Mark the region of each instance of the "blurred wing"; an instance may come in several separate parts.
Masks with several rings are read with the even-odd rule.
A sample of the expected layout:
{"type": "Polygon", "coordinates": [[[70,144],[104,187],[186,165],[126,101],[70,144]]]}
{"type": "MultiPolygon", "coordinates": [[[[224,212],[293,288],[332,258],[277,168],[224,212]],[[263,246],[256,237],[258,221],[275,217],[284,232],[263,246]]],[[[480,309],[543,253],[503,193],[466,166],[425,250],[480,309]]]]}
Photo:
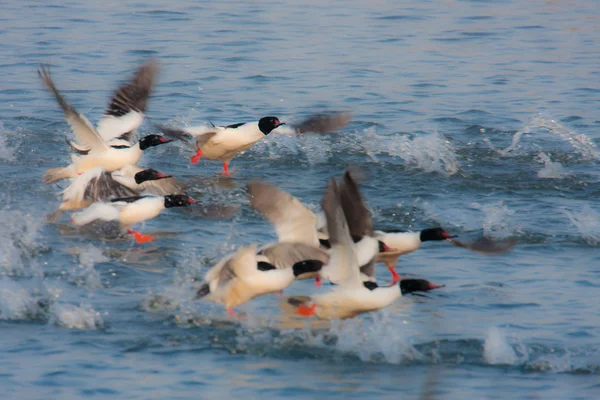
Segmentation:
{"type": "Polygon", "coordinates": [[[250,182],[247,187],[251,207],[261,213],[275,228],[279,242],[291,242],[302,243],[314,246],[318,246],[318,240],[316,228],[317,219],[316,215],[296,198],[286,192],[271,184],[263,182],[250,182]]]}
{"type": "Polygon", "coordinates": [[[344,112],[332,112],[334,113],[322,114],[315,114],[293,126],[294,130],[298,133],[314,132],[313,133],[325,134],[340,130],[348,124],[351,116],[350,113],[344,112]]]}
{"type": "Polygon", "coordinates": [[[80,145],[95,151],[101,151],[108,150],[109,148],[102,138],[87,119],[85,116],[77,112],[77,110],[63,98],[54,84],[49,73],[43,65],[41,65],[41,70],[38,70],[38,73],[43,82],[46,86],[54,95],[57,101],[63,110],[65,118],[72,128],[80,145]]]}
{"type": "Polygon", "coordinates": [[[156,127],[165,135],[185,142],[192,145],[191,141],[193,138],[198,149],[202,147],[218,133],[214,130],[206,131],[206,127],[192,128],[175,128],[159,125],[156,127]]]}
{"type": "Polygon", "coordinates": [[[231,218],[236,214],[239,209],[239,205],[210,204],[205,204],[201,205],[196,205],[193,207],[186,207],[185,210],[193,215],[195,215],[203,218],[220,220],[221,219],[227,219],[231,218]]]}
{"type": "Polygon", "coordinates": [[[481,253],[486,254],[501,254],[506,252],[512,249],[516,245],[516,241],[514,239],[510,239],[495,241],[491,239],[484,236],[472,243],[467,243],[461,242],[455,239],[446,239],[446,241],[456,246],[465,248],[472,251],[481,253]]]}
{"type": "Polygon", "coordinates": [[[164,178],[156,180],[145,181],[140,185],[142,189],[142,193],[155,195],[162,196],[172,194],[184,194],[184,185],[182,184],[174,178],[164,178]]]}
{"type": "Polygon", "coordinates": [[[98,131],[100,135],[106,142],[116,138],[125,140],[132,144],[137,130],[142,123],[147,106],[149,97],[156,80],[158,74],[159,66],[157,60],[151,59],[139,67],[131,80],[119,88],[112,97],[103,117],[98,124],[98,131]]]}
{"type": "Polygon", "coordinates": [[[183,128],[175,128],[169,127],[162,125],[156,125],[157,128],[166,136],[174,138],[185,142],[191,144],[191,140],[194,137],[183,128]]]}
{"type": "Polygon", "coordinates": [[[112,174],[109,172],[105,171],[90,180],[86,187],[83,199],[95,202],[96,201],[104,200],[116,197],[119,198],[127,198],[138,195],[138,193],[113,179],[112,174]]]}
{"type": "Polygon", "coordinates": [[[301,243],[278,243],[262,248],[257,253],[263,255],[269,259],[271,264],[280,269],[289,268],[298,262],[310,260],[317,260],[325,264],[329,261],[329,256],[327,252],[319,248],[301,243]]]}
{"type": "Polygon", "coordinates": [[[354,249],[354,244],[349,231],[340,202],[340,193],[334,178],[332,179],[327,188],[322,202],[322,206],[326,216],[329,235],[329,240],[331,244],[330,257],[329,263],[324,268],[324,277],[337,284],[350,287],[361,287],[362,283],[360,277],[358,261],[354,249]]]}
{"type": "Polygon", "coordinates": [[[340,201],[351,235],[360,238],[364,236],[373,236],[373,229],[372,216],[370,212],[367,208],[356,183],[348,170],[344,175],[343,180],[340,186],[340,201]]]}

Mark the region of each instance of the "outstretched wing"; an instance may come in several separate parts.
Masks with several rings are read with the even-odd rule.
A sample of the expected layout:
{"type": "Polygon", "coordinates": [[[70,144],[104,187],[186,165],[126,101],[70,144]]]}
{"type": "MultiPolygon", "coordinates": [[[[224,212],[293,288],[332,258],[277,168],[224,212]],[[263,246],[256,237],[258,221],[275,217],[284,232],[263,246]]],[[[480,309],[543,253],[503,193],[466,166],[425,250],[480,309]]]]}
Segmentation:
{"type": "Polygon", "coordinates": [[[161,125],[157,125],[157,128],[165,135],[185,142],[192,145],[191,139],[195,139],[196,148],[200,148],[207,142],[217,134],[218,132],[211,130],[207,131],[206,127],[188,128],[177,128],[169,127],[161,125]]]}
{"type": "Polygon", "coordinates": [[[130,143],[133,143],[136,132],[143,121],[145,111],[146,111],[149,97],[157,78],[159,67],[158,61],[154,59],[150,59],[139,67],[131,80],[119,87],[111,99],[103,117],[98,124],[98,131],[102,138],[107,142],[113,139],[123,139],[130,143]]]}
{"type": "Polygon", "coordinates": [[[340,202],[340,193],[335,179],[332,179],[327,188],[322,202],[322,206],[326,216],[329,235],[329,240],[331,244],[330,258],[329,262],[322,270],[321,275],[325,278],[337,284],[350,287],[360,287],[362,284],[360,277],[358,261],[355,252],[354,247],[340,202]]]}
{"type": "Polygon", "coordinates": [[[280,269],[290,268],[295,264],[302,261],[315,260],[325,264],[329,261],[329,256],[327,252],[319,248],[301,243],[277,243],[258,250],[258,255],[263,255],[268,258],[271,264],[280,269]]]}
{"type": "Polygon", "coordinates": [[[326,113],[314,114],[297,124],[293,126],[294,130],[298,133],[304,133],[308,132],[324,134],[331,133],[339,130],[346,126],[350,120],[350,113],[344,112],[334,112],[330,113],[326,113]]]}
{"type": "Polygon", "coordinates": [[[106,200],[112,198],[130,198],[137,195],[138,193],[113,179],[111,172],[104,171],[103,173],[91,179],[85,188],[84,199],[96,202],[94,201],[106,200]]]}
{"type": "Polygon", "coordinates": [[[358,187],[350,172],[346,171],[344,175],[343,180],[340,186],[340,198],[341,204],[350,232],[353,237],[361,238],[364,236],[373,236],[373,229],[372,216],[366,205],[358,187]]]}
{"type": "Polygon", "coordinates": [[[516,241],[513,239],[508,239],[496,241],[484,236],[472,243],[466,243],[459,241],[455,239],[446,239],[446,241],[456,246],[465,248],[472,251],[481,253],[486,254],[501,254],[506,252],[512,249],[516,245],[516,241]]]}
{"type": "Polygon", "coordinates": [[[51,78],[51,77],[44,65],[41,65],[41,70],[38,70],[38,74],[45,85],[54,95],[57,101],[63,110],[65,118],[72,128],[76,136],[79,143],[92,151],[100,151],[109,150],[107,145],[85,116],[81,114],[70,104],[62,97],[51,78]]]}
{"type": "Polygon", "coordinates": [[[297,199],[288,193],[271,184],[264,182],[255,181],[248,184],[247,188],[251,207],[261,213],[275,228],[279,242],[289,242],[302,243],[313,246],[318,246],[319,243],[317,235],[316,226],[317,219],[315,214],[297,199]]]}

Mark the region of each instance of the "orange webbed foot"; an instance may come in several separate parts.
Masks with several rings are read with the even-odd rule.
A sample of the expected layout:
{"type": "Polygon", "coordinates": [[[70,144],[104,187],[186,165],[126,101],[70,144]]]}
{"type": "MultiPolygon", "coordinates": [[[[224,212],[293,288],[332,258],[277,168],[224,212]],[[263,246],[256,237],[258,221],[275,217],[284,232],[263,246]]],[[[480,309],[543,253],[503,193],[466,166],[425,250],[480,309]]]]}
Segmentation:
{"type": "Polygon", "coordinates": [[[202,151],[199,149],[198,149],[195,154],[190,159],[191,163],[193,164],[197,164],[201,158],[202,154],[202,151]]]}
{"type": "Polygon", "coordinates": [[[303,317],[309,317],[314,315],[316,307],[316,304],[313,304],[309,307],[304,304],[302,304],[296,309],[296,314],[303,317]]]}
{"type": "Polygon", "coordinates": [[[228,162],[224,162],[223,165],[223,172],[224,176],[229,177],[230,175],[228,164],[228,162]]]}
{"type": "Polygon", "coordinates": [[[131,230],[127,230],[127,234],[133,235],[137,243],[140,244],[151,242],[155,240],[155,238],[149,235],[144,235],[139,232],[131,230]]]}

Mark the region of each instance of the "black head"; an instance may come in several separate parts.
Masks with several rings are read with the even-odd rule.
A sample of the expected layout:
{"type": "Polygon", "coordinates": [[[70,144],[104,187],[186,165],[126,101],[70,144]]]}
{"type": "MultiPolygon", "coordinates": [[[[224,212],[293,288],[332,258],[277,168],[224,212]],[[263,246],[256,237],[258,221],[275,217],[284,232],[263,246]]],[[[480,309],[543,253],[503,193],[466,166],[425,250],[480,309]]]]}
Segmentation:
{"type": "Polygon", "coordinates": [[[182,207],[187,206],[196,202],[197,201],[193,199],[186,195],[167,195],[163,197],[165,198],[164,202],[165,208],[178,207],[182,207]]]}
{"type": "Polygon", "coordinates": [[[259,120],[258,125],[260,130],[265,136],[269,134],[270,132],[276,128],[281,125],[283,125],[286,123],[281,123],[277,117],[267,116],[269,117],[264,117],[259,120]]]}
{"type": "Polygon", "coordinates": [[[162,174],[159,172],[153,169],[146,169],[144,170],[139,172],[134,175],[135,183],[140,184],[147,181],[157,180],[166,178],[170,178],[172,176],[162,174]]]}
{"type": "Polygon", "coordinates": [[[442,286],[435,285],[430,282],[426,280],[420,279],[404,279],[399,282],[402,295],[414,292],[425,292],[442,287],[442,286]]]}
{"type": "Polygon", "coordinates": [[[298,276],[302,274],[308,273],[312,273],[320,271],[324,264],[318,260],[306,260],[297,263],[293,265],[294,276],[298,276]]]}
{"type": "Polygon", "coordinates": [[[150,147],[156,146],[162,144],[170,142],[172,140],[166,139],[162,136],[154,134],[151,135],[148,135],[139,140],[139,146],[141,150],[144,150],[150,147]]]}
{"type": "Polygon", "coordinates": [[[421,242],[430,241],[439,241],[447,239],[456,237],[455,235],[451,235],[444,231],[440,226],[436,228],[431,228],[425,229],[420,232],[420,238],[421,242]]]}

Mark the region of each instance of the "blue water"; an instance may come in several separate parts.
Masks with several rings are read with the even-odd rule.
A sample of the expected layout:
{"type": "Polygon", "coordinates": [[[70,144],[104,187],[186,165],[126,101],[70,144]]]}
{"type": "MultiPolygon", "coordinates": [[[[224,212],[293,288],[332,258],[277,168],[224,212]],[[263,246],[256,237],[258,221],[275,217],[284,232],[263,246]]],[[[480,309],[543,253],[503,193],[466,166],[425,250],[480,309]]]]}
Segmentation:
{"type": "MultiPolygon", "coordinates": [[[[0,215],[4,223],[0,229],[0,386],[6,399],[144,398],[362,398],[376,395],[382,398],[529,399],[597,398],[600,391],[600,353],[598,299],[600,284],[600,177],[598,170],[600,11],[597,2],[439,1],[172,2],[152,0],[141,2],[107,0],[102,2],[3,2],[0,20],[0,215]],[[516,238],[518,246],[507,255],[488,257],[436,242],[400,259],[399,274],[447,285],[425,297],[405,297],[387,309],[340,324],[308,326],[283,319],[277,295],[262,297],[239,308],[244,317],[235,321],[218,305],[192,301],[195,283],[211,265],[238,245],[274,240],[274,230],[246,206],[245,183],[256,177],[277,183],[316,209],[327,178],[341,175],[348,164],[360,165],[366,177],[362,187],[379,229],[418,229],[439,225],[467,240],[482,235],[516,238]],[[324,109],[352,110],[353,120],[338,136],[299,138],[274,134],[232,161],[233,178],[222,178],[218,161],[189,165],[190,150],[179,144],[156,147],[143,157],[143,164],[175,175],[190,186],[190,193],[204,202],[240,206],[233,219],[209,220],[188,210],[171,210],[138,228],[159,238],[142,246],[126,241],[100,241],[77,235],[65,220],[49,225],[44,218],[57,207],[59,187],[40,183],[45,168],[67,164],[69,156],[63,137],[72,135],[54,99],[43,89],[36,72],[40,63],[50,63],[54,80],[68,100],[95,122],[100,118],[111,92],[151,55],[160,59],[161,71],[141,133],[154,132],[153,123],[228,124],[274,114],[289,122],[324,109]]],[[[286,294],[310,294],[315,289],[310,282],[296,282],[286,294]]],[[[378,267],[379,279],[389,279],[386,268],[378,267]]]]}

